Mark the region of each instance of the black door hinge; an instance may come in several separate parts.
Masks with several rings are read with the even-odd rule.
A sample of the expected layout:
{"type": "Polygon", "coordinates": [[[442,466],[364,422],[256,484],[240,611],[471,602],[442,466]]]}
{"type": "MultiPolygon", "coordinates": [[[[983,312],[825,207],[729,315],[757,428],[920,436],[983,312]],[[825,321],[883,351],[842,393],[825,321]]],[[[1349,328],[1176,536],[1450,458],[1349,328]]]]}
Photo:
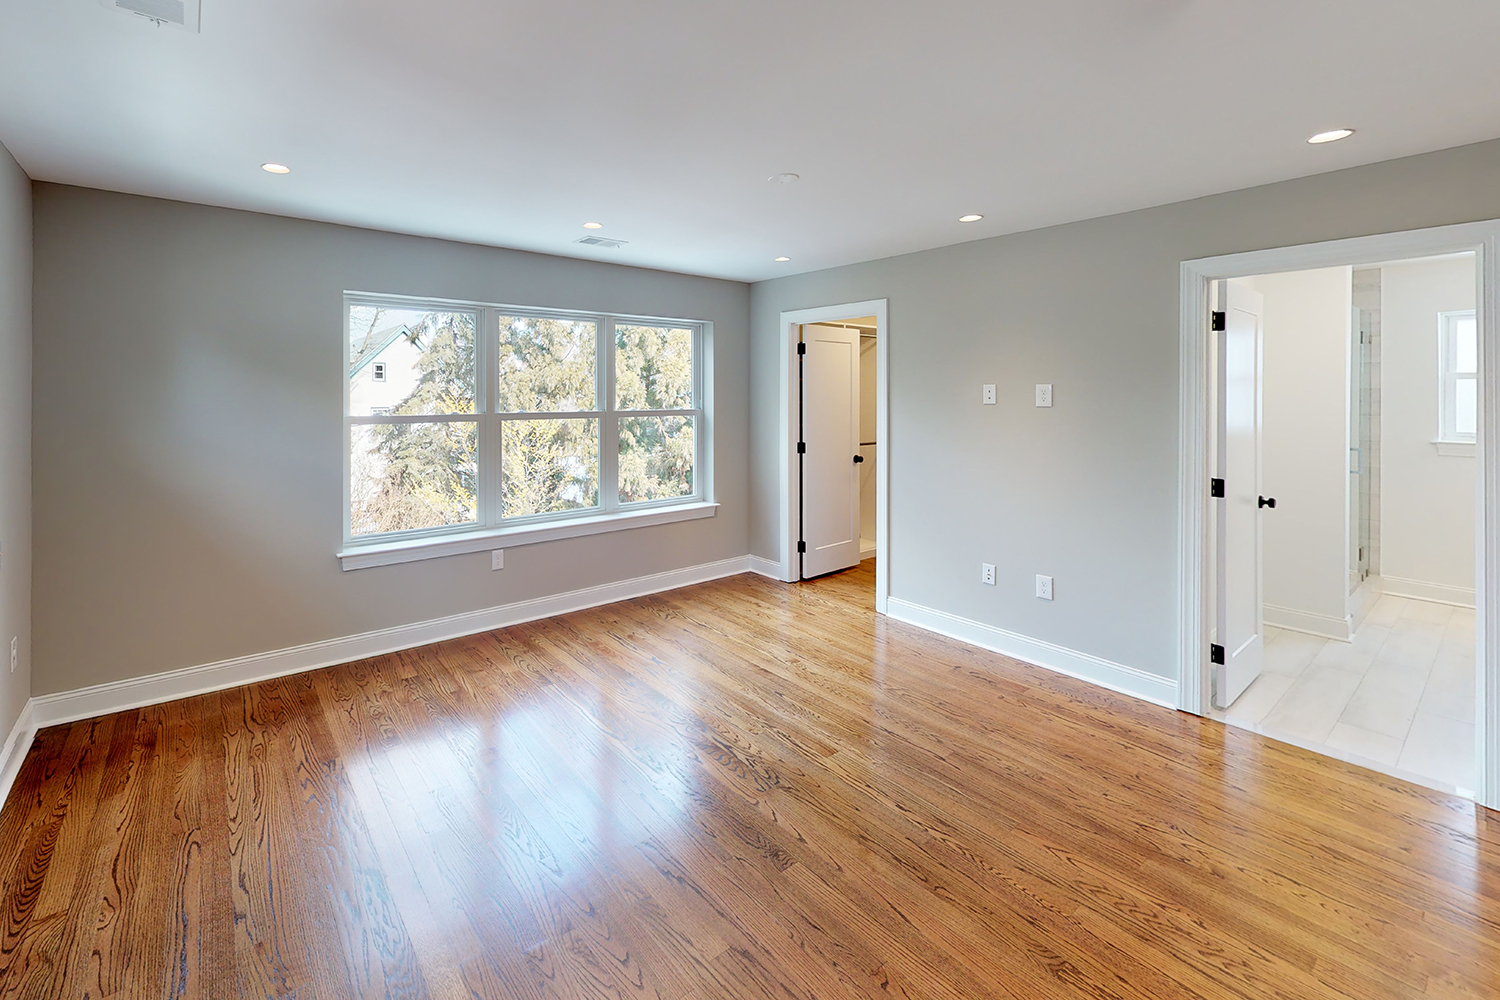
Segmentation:
{"type": "Polygon", "coordinates": [[[799,540],[797,544],[797,549],[798,553],[806,553],[806,541],[799,540]]]}
{"type": "Polygon", "coordinates": [[[798,355],[806,355],[806,342],[799,342],[797,346],[797,351],[798,355]]]}
{"type": "Polygon", "coordinates": [[[1211,315],[1211,330],[1215,332],[1225,331],[1227,327],[1227,320],[1226,313],[1222,311],[1214,311],[1211,315]]]}
{"type": "Polygon", "coordinates": [[[1225,480],[1221,478],[1213,478],[1210,482],[1210,496],[1213,498],[1223,498],[1226,496],[1225,487],[1225,480]]]}
{"type": "Polygon", "coordinates": [[[1225,650],[1222,645],[1214,644],[1210,644],[1210,663],[1221,665],[1225,663],[1225,650]]]}
{"type": "Polygon", "coordinates": [[[797,451],[798,455],[806,453],[806,446],[805,442],[798,441],[797,446],[797,451]]]}

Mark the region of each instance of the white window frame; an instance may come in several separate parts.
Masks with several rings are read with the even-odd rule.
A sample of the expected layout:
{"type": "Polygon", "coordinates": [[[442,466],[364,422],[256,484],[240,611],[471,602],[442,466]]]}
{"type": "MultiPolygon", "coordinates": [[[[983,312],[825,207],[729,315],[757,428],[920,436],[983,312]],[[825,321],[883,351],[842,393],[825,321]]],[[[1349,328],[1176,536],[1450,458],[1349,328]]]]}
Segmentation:
{"type": "Polygon", "coordinates": [[[712,516],[716,513],[712,483],[712,323],[707,321],[354,292],[344,293],[344,373],[348,372],[350,345],[349,308],[360,305],[390,308],[474,313],[477,319],[475,413],[425,416],[350,415],[348,375],[344,377],[343,498],[343,546],[338,555],[344,571],[712,516]],[[362,424],[473,422],[477,424],[477,521],[464,524],[358,536],[352,535],[350,456],[353,428],[362,424]],[[501,446],[504,421],[540,419],[594,419],[599,421],[599,505],[595,508],[503,518],[501,446]],[[499,325],[501,316],[552,319],[595,324],[596,409],[574,411],[497,412],[499,325]],[[615,407],[615,332],[617,324],[668,327],[693,331],[692,407],[666,410],[620,410],[615,407]],[[621,417],[688,416],[694,420],[694,493],[688,496],[622,503],[619,498],[618,429],[621,417]]]}
{"type": "Polygon", "coordinates": [[[1457,387],[1460,382],[1466,380],[1475,382],[1477,395],[1478,373],[1458,373],[1457,368],[1457,321],[1461,319],[1476,320],[1477,312],[1471,309],[1439,312],[1438,316],[1439,366],[1439,419],[1437,443],[1474,445],[1476,438],[1475,433],[1460,433],[1456,429],[1458,398],[1457,387]]]}

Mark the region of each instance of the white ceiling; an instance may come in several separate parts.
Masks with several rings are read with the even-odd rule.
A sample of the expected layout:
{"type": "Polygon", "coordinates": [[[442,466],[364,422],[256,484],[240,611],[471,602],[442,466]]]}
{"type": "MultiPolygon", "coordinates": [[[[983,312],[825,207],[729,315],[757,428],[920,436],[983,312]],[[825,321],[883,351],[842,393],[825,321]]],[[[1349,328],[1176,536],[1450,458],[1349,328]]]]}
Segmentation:
{"type": "Polygon", "coordinates": [[[752,281],[1131,209],[1500,136],[1500,5],[1490,0],[818,0],[761,3],[697,0],[203,0],[201,35],[160,27],[87,0],[0,0],[0,136],[32,178],[752,281]],[[591,219],[629,246],[610,251],[573,245],[591,219]],[[1309,147],[1307,135],[1343,125],[1360,130],[1345,142],[1309,147]],[[766,177],[785,170],[802,174],[799,184],[771,185],[766,177]],[[267,159],[292,166],[282,178],[258,169],[267,159]],[[987,216],[972,226],[954,221],[968,211],[987,216]]]}

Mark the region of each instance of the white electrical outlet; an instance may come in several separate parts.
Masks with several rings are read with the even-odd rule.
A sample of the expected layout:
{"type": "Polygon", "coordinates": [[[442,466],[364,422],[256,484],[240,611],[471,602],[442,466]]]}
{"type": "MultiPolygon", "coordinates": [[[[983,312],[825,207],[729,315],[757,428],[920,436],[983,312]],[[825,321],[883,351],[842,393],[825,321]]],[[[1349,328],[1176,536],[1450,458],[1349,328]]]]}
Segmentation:
{"type": "Polygon", "coordinates": [[[1037,384],[1035,387],[1035,403],[1036,407],[1053,407],[1053,384],[1037,384]]]}
{"type": "Polygon", "coordinates": [[[996,567],[992,564],[982,564],[981,571],[981,583],[992,586],[996,584],[996,567]]]}
{"type": "Polygon", "coordinates": [[[1053,577],[1045,575],[1037,574],[1035,580],[1035,594],[1037,598],[1050,601],[1053,600],[1053,577]]]}
{"type": "Polygon", "coordinates": [[[492,550],[491,566],[493,572],[504,569],[504,549],[500,550],[492,550]]]}
{"type": "Polygon", "coordinates": [[[984,405],[995,405],[997,400],[996,389],[996,384],[987,384],[983,385],[983,392],[982,401],[984,405]]]}
{"type": "Polygon", "coordinates": [[[10,644],[10,672],[14,673],[17,667],[18,659],[18,637],[13,637],[10,644]]]}

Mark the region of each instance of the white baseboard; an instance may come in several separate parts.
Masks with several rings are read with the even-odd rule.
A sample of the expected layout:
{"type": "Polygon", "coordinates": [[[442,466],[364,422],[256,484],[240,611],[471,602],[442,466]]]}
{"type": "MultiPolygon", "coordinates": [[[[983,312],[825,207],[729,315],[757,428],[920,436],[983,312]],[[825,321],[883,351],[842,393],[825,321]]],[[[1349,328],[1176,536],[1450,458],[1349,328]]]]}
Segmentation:
{"type": "Polygon", "coordinates": [[[1177,701],[1177,682],[1142,670],[926,607],[892,597],[888,601],[887,615],[891,618],[1063,674],[1086,681],[1169,708],[1175,708],[1177,701]]]}
{"type": "Polygon", "coordinates": [[[179,699],[379,655],[679,588],[750,571],[750,557],[743,556],[436,619],[104,684],[32,698],[29,706],[36,729],[179,699]]]}
{"type": "Polygon", "coordinates": [[[746,557],[748,571],[776,580],[781,581],[782,577],[780,562],[753,555],[746,557]]]}
{"type": "Polygon", "coordinates": [[[1296,610],[1267,604],[1263,608],[1263,620],[1266,625],[1346,642],[1352,639],[1353,623],[1350,617],[1341,618],[1296,610]]]}
{"type": "Polygon", "coordinates": [[[876,555],[877,553],[877,543],[873,540],[861,538],[861,544],[860,557],[862,561],[876,555]]]}
{"type": "Polygon", "coordinates": [[[27,700],[0,753],[0,805],[5,802],[17,776],[37,730],[34,713],[33,701],[27,700]]]}
{"type": "Polygon", "coordinates": [[[1382,575],[1383,590],[1386,595],[1474,609],[1476,605],[1476,593],[1474,588],[1466,588],[1382,575]]]}

